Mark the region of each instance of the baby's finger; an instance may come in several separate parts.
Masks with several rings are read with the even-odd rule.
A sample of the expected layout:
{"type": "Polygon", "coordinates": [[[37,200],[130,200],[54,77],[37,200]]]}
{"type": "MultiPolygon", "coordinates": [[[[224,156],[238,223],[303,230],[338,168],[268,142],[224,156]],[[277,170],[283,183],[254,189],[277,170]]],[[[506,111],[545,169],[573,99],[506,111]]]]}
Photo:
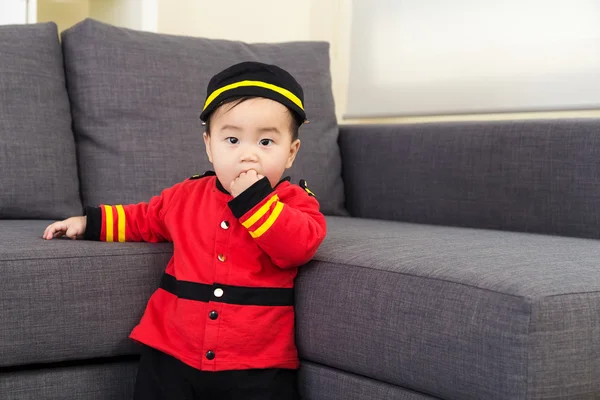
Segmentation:
{"type": "Polygon", "coordinates": [[[54,228],[50,230],[48,239],[51,239],[62,236],[62,234],[63,232],[55,228],[54,228]]]}
{"type": "Polygon", "coordinates": [[[47,239],[51,239],[54,237],[59,237],[57,236],[56,236],[56,232],[60,232],[66,229],[66,225],[61,222],[57,222],[49,226],[48,232],[47,239]]]}
{"type": "Polygon", "coordinates": [[[54,223],[53,223],[49,225],[45,228],[45,230],[43,236],[44,237],[46,237],[48,232],[50,229],[51,228],[53,227],[54,223]]]}
{"type": "Polygon", "coordinates": [[[48,240],[51,239],[55,231],[53,226],[52,225],[48,227],[47,227],[44,233],[44,239],[48,240]]]}

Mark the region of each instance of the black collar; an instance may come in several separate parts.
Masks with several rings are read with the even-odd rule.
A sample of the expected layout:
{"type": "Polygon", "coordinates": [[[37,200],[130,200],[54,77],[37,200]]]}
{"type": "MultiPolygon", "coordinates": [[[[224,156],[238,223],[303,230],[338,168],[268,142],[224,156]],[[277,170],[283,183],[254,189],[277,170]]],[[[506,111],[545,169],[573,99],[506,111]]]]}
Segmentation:
{"type": "Polygon", "coordinates": [[[275,187],[279,186],[281,184],[286,181],[289,182],[291,181],[291,177],[289,176],[287,176],[283,178],[279,181],[275,187]]]}
{"type": "Polygon", "coordinates": [[[224,193],[229,195],[230,194],[222,185],[218,178],[216,180],[216,185],[218,190],[224,193]]]}

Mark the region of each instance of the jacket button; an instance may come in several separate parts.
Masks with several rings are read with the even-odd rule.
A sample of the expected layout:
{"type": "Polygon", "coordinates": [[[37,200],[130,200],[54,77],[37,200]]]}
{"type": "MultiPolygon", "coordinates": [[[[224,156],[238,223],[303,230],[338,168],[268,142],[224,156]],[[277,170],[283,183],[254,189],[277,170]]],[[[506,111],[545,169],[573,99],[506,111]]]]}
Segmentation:
{"type": "Polygon", "coordinates": [[[215,358],[215,354],[212,350],[208,350],[206,354],[206,358],[209,360],[213,360],[215,358]]]}
{"type": "Polygon", "coordinates": [[[223,254],[218,254],[218,260],[222,262],[225,262],[226,258],[223,254]]]}
{"type": "Polygon", "coordinates": [[[223,289],[219,288],[216,288],[214,291],[214,296],[218,298],[222,297],[224,293],[223,289]]]}
{"type": "Polygon", "coordinates": [[[228,221],[222,221],[221,224],[221,228],[225,230],[227,230],[228,229],[230,225],[228,221]]]}
{"type": "Polygon", "coordinates": [[[212,320],[216,320],[218,317],[218,313],[214,310],[209,313],[209,318],[212,320]]]}

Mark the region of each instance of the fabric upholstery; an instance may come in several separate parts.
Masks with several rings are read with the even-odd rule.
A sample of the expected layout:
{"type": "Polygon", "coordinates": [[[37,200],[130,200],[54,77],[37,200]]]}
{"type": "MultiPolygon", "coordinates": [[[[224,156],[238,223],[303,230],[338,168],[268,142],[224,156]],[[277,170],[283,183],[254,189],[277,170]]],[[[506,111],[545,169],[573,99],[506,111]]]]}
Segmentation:
{"type": "Polygon", "coordinates": [[[441,398],[480,399],[592,398],[600,393],[600,338],[600,275],[598,271],[600,245],[594,240],[423,225],[349,218],[329,217],[328,222],[329,233],[312,263],[302,268],[296,285],[297,339],[300,355],[306,360],[441,398]]]}
{"type": "Polygon", "coordinates": [[[138,323],[149,297],[158,287],[161,275],[172,253],[172,244],[87,242],[64,239],[43,240],[41,236],[49,221],[0,220],[0,298],[0,356],[0,367],[114,356],[137,353],[137,347],[128,337],[132,328],[138,323]]]}
{"type": "Polygon", "coordinates": [[[399,125],[342,126],[340,143],[343,159],[343,175],[346,183],[347,206],[352,216],[431,224],[507,230],[593,238],[600,238],[600,134],[600,119],[566,120],[558,120],[440,123],[399,125]]]}
{"type": "Polygon", "coordinates": [[[0,171],[0,219],[17,218],[39,218],[58,219],[81,213],[82,208],[80,200],[74,137],[71,128],[70,106],[65,84],[62,53],[58,38],[57,26],[53,23],[0,26],[0,171]]]}
{"type": "Polygon", "coordinates": [[[303,361],[299,373],[299,389],[302,399],[307,400],[424,400],[432,400],[437,398],[418,393],[396,386],[381,382],[358,375],[348,373],[310,362],[303,361]]]}
{"type": "Polygon", "coordinates": [[[114,362],[110,360],[95,364],[85,365],[86,364],[59,367],[49,366],[44,368],[6,373],[0,373],[0,391],[3,400],[106,400],[128,400],[132,399],[137,370],[138,360],[114,362]]]}

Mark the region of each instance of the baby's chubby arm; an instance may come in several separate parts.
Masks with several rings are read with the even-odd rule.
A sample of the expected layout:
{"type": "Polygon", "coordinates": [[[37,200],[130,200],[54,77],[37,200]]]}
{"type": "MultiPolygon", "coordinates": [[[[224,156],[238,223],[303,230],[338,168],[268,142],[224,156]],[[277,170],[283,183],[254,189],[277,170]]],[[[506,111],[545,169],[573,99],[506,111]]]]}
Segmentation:
{"type": "Polygon", "coordinates": [[[66,236],[74,240],[77,239],[82,239],[85,233],[87,224],[87,220],[86,216],[75,216],[64,220],[55,222],[46,227],[42,237],[43,239],[50,240],[56,237],[66,236]]]}

